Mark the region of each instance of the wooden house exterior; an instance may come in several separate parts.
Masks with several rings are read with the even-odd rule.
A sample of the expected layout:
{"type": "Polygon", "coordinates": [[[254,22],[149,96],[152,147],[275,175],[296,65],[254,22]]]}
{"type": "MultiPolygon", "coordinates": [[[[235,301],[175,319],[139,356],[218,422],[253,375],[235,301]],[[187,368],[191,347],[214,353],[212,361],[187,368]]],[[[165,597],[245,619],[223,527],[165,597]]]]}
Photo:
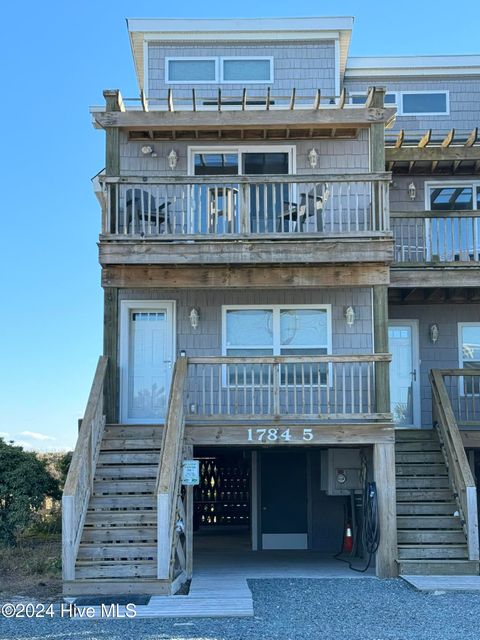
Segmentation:
{"type": "Polygon", "coordinates": [[[212,531],[242,531],[252,549],[314,549],[331,555],[342,542],[345,504],[355,497],[360,473],[376,483],[381,536],[375,559],[377,576],[388,577],[403,573],[479,573],[475,450],[480,444],[480,291],[479,270],[480,148],[477,144],[480,57],[356,59],[348,57],[352,18],[305,18],[288,20],[131,20],[127,22],[141,98],[128,100],[117,90],[104,91],[105,104],[91,109],[94,126],[106,133],[106,166],[94,181],[101,212],[99,250],[104,296],[104,350],[98,364],[63,497],[63,566],[65,593],[175,593],[194,571],[193,538],[212,531]],[[182,461],[200,460],[201,486],[182,486],[182,461]]]}

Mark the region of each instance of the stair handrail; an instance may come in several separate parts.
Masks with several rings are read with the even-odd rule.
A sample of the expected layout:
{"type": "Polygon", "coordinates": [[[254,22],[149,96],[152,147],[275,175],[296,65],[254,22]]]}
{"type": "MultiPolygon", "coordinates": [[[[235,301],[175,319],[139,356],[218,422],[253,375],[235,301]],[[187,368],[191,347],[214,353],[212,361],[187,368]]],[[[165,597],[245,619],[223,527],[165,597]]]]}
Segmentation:
{"type": "Polygon", "coordinates": [[[187,356],[181,355],[176,361],[174,367],[163,436],[157,476],[156,492],[157,506],[157,579],[171,579],[171,568],[172,548],[174,541],[175,533],[178,495],[180,490],[180,472],[183,456],[183,447],[185,424],[184,401],[184,394],[187,372],[187,356]]]}
{"type": "Polygon", "coordinates": [[[464,521],[464,529],[467,539],[469,560],[479,560],[478,514],[477,507],[477,492],[475,480],[468,461],[458,424],[454,413],[444,380],[445,371],[433,369],[429,372],[432,389],[432,396],[434,425],[438,431],[443,445],[443,449],[448,465],[448,471],[461,511],[461,515],[464,521]]]}
{"type": "Polygon", "coordinates": [[[78,436],[64,487],[62,499],[62,574],[64,580],[75,580],[75,565],[88,506],[89,500],[93,490],[94,475],[105,425],[104,404],[104,384],[108,362],[108,358],[100,355],[78,436]]]}

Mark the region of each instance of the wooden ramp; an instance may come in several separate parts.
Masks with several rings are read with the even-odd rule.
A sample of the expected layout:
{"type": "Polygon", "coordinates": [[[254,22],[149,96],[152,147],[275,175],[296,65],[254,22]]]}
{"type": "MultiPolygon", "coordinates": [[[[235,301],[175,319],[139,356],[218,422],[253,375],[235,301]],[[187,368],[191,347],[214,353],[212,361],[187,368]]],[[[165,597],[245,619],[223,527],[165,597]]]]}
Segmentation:
{"type": "Polygon", "coordinates": [[[441,576],[423,575],[425,576],[415,575],[410,576],[406,575],[401,577],[407,582],[413,586],[418,590],[423,591],[471,591],[480,592],[480,576],[441,576]]]}

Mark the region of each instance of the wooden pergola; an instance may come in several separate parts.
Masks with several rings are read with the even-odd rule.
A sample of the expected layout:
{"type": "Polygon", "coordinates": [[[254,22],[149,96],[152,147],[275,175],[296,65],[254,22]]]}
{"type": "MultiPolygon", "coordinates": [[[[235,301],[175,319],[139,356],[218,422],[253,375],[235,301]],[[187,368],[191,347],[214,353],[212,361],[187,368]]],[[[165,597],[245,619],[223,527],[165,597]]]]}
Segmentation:
{"type": "Polygon", "coordinates": [[[294,87],[288,95],[274,95],[269,87],[263,95],[250,95],[244,87],[237,96],[225,96],[220,89],[213,95],[202,96],[196,89],[192,89],[188,97],[183,94],[176,96],[171,88],[164,97],[147,100],[142,92],[140,99],[123,99],[118,90],[105,90],[106,108],[92,110],[96,128],[121,128],[128,131],[130,140],[259,140],[355,138],[360,130],[376,123],[389,125],[395,117],[395,108],[385,108],[383,101],[384,90],[373,87],[369,91],[365,105],[352,105],[348,103],[346,91],[342,91],[340,96],[324,96],[319,89],[312,95],[302,95],[294,87]]]}
{"type": "Polygon", "coordinates": [[[443,174],[471,174],[480,173],[480,145],[478,145],[478,126],[470,132],[465,134],[459,133],[452,129],[447,134],[434,136],[431,128],[418,138],[418,134],[409,135],[402,129],[396,134],[386,133],[386,170],[399,174],[443,174]]]}

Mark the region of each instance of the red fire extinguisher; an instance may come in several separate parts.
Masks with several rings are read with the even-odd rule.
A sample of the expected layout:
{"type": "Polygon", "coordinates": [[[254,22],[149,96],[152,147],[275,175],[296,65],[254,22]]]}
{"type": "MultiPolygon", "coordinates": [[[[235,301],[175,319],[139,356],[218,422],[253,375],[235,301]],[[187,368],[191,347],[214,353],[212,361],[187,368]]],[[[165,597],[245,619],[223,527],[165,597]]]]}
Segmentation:
{"type": "Polygon", "coordinates": [[[352,530],[351,526],[349,522],[347,522],[345,528],[344,536],[343,541],[343,550],[342,548],[343,553],[352,553],[353,549],[353,539],[352,530]]]}

